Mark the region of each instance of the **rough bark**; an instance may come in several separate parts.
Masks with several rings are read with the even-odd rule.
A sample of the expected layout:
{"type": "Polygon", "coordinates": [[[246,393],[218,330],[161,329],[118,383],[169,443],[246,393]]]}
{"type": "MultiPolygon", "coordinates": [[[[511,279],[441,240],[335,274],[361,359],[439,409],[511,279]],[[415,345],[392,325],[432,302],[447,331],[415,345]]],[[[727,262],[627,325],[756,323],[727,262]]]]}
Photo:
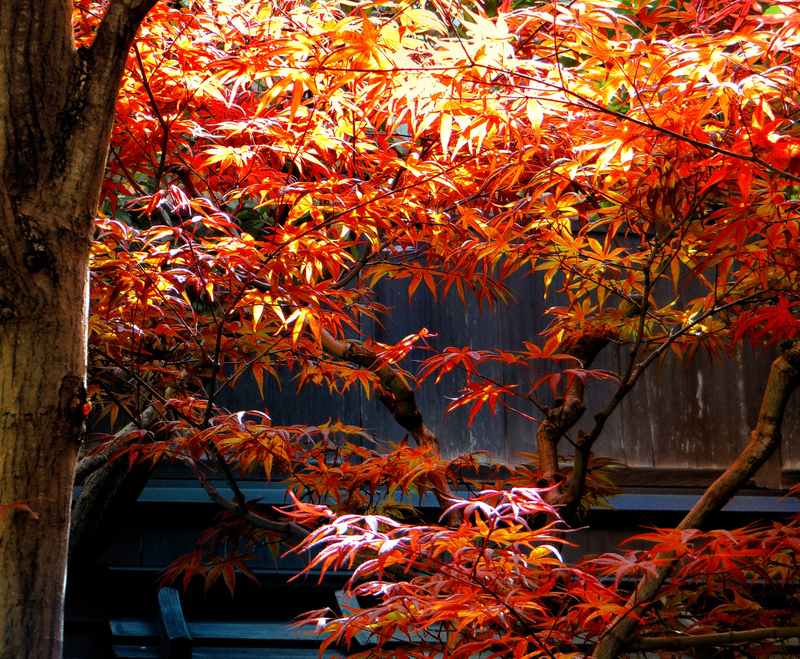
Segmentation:
{"type": "Polygon", "coordinates": [[[701,634],[686,634],[638,639],[625,650],[643,652],[685,650],[693,648],[710,647],[721,647],[733,645],[739,645],[766,640],[788,639],[800,637],[800,627],[772,627],[766,628],[717,633],[701,634]]]}
{"type": "Polygon", "coordinates": [[[4,0],[0,5],[0,503],[28,500],[39,518],[16,511],[0,523],[0,657],[48,659],[61,656],[63,592],[67,552],[70,505],[75,466],[84,422],[88,264],[92,230],[117,95],[127,53],[138,25],[155,0],[113,0],[92,47],[77,51],[72,42],[71,3],[64,0],[4,0]]]}
{"type": "MultiPolygon", "coordinates": [[[[711,517],[722,509],[742,486],[754,475],[780,444],[782,422],[789,397],[800,384],[800,343],[795,343],[773,362],[764,395],[756,427],[751,433],[751,442],[728,470],[713,483],[677,527],[681,530],[699,528],[705,525],[711,517]]],[[[638,617],[652,602],[672,570],[671,563],[659,569],[657,575],[644,578],[630,599],[626,608],[630,613],[617,619],[600,641],[593,656],[597,659],[610,659],[616,657],[631,637],[638,624],[638,617]]],[[[659,558],[670,560],[672,556],[664,555],[659,558]]]]}

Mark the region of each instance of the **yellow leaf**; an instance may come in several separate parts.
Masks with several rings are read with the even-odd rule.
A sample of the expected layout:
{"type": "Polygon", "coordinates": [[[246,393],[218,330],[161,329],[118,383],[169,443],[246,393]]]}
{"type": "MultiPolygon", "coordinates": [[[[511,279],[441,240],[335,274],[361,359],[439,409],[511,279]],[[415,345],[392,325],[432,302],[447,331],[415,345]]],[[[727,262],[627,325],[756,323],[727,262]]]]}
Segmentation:
{"type": "Polygon", "coordinates": [[[526,113],[532,128],[539,129],[544,119],[544,113],[541,105],[536,99],[529,99],[526,105],[526,113]]]}
{"type": "Polygon", "coordinates": [[[400,20],[401,24],[412,24],[416,27],[436,32],[444,36],[447,32],[445,27],[434,13],[423,9],[408,9],[400,15],[400,20]]]}
{"type": "Polygon", "coordinates": [[[443,113],[441,117],[440,134],[443,153],[447,156],[449,149],[449,145],[452,128],[452,115],[443,113]]]}
{"type": "Polygon", "coordinates": [[[304,88],[302,81],[300,79],[296,79],[294,83],[293,88],[291,104],[291,111],[290,115],[293,119],[298,109],[303,96],[304,88]]]}
{"type": "Polygon", "coordinates": [[[259,389],[262,401],[264,397],[263,384],[263,369],[260,364],[254,364],[251,371],[259,389]]]}
{"type": "Polygon", "coordinates": [[[673,283],[673,291],[675,296],[679,295],[678,294],[678,283],[680,279],[680,262],[677,256],[673,256],[670,263],[671,275],[673,283]]]}
{"type": "Polygon", "coordinates": [[[308,309],[302,309],[304,310],[299,310],[292,316],[296,316],[295,322],[294,324],[292,337],[293,345],[296,346],[298,342],[305,325],[305,321],[308,314],[308,309]]]}

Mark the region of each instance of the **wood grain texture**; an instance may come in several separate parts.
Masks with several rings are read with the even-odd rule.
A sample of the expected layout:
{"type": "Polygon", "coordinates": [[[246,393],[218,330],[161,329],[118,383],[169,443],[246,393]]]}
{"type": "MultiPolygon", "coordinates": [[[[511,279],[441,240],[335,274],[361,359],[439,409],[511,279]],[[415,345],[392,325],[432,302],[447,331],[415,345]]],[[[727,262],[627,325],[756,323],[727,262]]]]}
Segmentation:
{"type": "MultiPolygon", "coordinates": [[[[595,455],[613,458],[635,469],[665,470],[657,482],[663,486],[667,474],[726,469],[749,441],[749,432],[755,426],[772,356],[743,347],[738,361],[728,360],[712,366],[702,355],[685,368],[669,354],[660,369],[652,367],[610,418],[593,451],[595,455]]],[[[422,287],[409,305],[406,279],[379,283],[375,299],[392,310],[383,327],[369,321],[363,324],[364,334],[384,343],[394,343],[424,327],[437,334],[428,341],[437,350],[449,346],[512,350],[521,348],[524,341],[541,342],[546,325],[545,309],[561,302],[557,293],[544,297],[541,276],[520,276],[510,282],[515,300],[499,304],[495,314],[471,301],[464,307],[457,295],[436,299],[422,287]]],[[[426,424],[433,430],[446,457],[481,449],[504,461],[525,461],[518,453],[535,453],[536,423],[499,406],[495,417],[485,408],[468,428],[469,409],[463,408],[446,416],[446,408],[465,382],[463,374],[453,373],[436,385],[430,380],[423,382],[415,395],[426,424]]],[[[297,397],[291,384],[280,391],[275,383],[266,383],[263,402],[255,384],[242,377],[235,391],[224,393],[224,406],[232,410],[268,407],[276,425],[318,423],[331,418],[364,427],[382,441],[399,441],[405,434],[378,400],[366,396],[362,390],[349,390],[344,396],[332,395],[324,388],[308,387],[297,397]]],[[[756,476],[761,487],[779,487],[782,468],[800,468],[800,409],[793,399],[787,411],[781,455],[771,459],[756,476]]],[[[613,395],[614,385],[604,380],[589,380],[586,389],[586,412],[568,437],[574,441],[577,431],[591,428],[594,414],[605,406],[613,395]]],[[[628,356],[626,347],[607,346],[592,365],[618,373],[623,370],[628,356]]],[[[514,369],[502,368],[496,373],[504,383],[529,386],[514,369]]],[[[537,419],[543,416],[533,404],[519,399],[512,401],[519,410],[537,419]]],[[[413,373],[426,354],[415,349],[402,366],[413,373]]],[[[562,440],[559,449],[567,458],[573,451],[567,440],[562,440]]],[[[541,391],[541,404],[552,404],[548,391],[541,391]]]]}

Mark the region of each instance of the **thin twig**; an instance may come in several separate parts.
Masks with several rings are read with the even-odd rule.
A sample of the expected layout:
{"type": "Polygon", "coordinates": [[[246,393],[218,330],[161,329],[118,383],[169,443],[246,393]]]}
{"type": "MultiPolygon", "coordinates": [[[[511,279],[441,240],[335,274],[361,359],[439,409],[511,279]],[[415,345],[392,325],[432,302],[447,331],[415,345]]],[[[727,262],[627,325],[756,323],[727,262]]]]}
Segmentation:
{"type": "Polygon", "coordinates": [[[288,538],[292,538],[298,541],[307,537],[310,533],[307,529],[293,522],[278,522],[267,518],[246,507],[243,509],[237,504],[223,496],[213,485],[194,460],[184,457],[178,457],[177,459],[191,469],[211,500],[230,512],[262,529],[283,534],[288,538]]]}
{"type": "Polygon", "coordinates": [[[169,127],[165,120],[155,99],[149,83],[137,43],[133,42],[133,48],[142,79],[142,83],[151,103],[152,108],[162,129],[162,138],[160,162],[155,177],[155,188],[159,190],[161,178],[163,177],[166,161],[167,148],[169,141],[169,127]]]}

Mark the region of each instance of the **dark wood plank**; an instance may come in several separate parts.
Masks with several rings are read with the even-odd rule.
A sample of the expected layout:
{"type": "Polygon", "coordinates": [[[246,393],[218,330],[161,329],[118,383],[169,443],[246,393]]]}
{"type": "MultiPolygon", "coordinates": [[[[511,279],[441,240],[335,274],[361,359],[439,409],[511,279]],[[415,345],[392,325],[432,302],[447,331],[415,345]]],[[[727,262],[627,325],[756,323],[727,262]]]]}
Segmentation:
{"type": "Polygon", "coordinates": [[[161,647],[168,659],[192,659],[192,637],[185,621],[178,591],[171,587],[163,587],[158,594],[158,625],[161,638],[161,647]]]}
{"type": "Polygon", "coordinates": [[[113,645],[112,650],[113,656],[117,659],[164,659],[164,655],[158,646],[139,646],[117,645],[113,645]]]}
{"type": "MultiPolygon", "coordinates": [[[[428,340],[433,349],[442,349],[448,345],[461,346],[470,345],[467,310],[454,298],[449,298],[445,303],[435,300],[429,292],[421,287],[417,292],[412,307],[408,303],[408,279],[381,283],[378,289],[378,301],[392,309],[392,317],[385,320],[385,327],[365,323],[365,329],[378,341],[385,343],[394,343],[425,328],[438,335],[428,340]]],[[[451,457],[471,450],[470,431],[467,426],[468,412],[461,410],[450,416],[446,416],[446,410],[451,401],[446,396],[455,396],[459,388],[463,386],[463,377],[457,372],[446,378],[436,387],[431,380],[424,382],[416,392],[417,402],[426,424],[436,435],[444,455],[451,457]]],[[[383,441],[397,441],[405,436],[405,432],[378,401],[373,397],[362,401],[362,424],[383,441]]],[[[421,361],[430,356],[421,350],[412,352],[402,366],[414,373],[415,360],[421,361]]]]}
{"type": "Polygon", "coordinates": [[[355,389],[349,390],[342,395],[332,393],[325,387],[310,385],[297,392],[295,379],[297,372],[284,367],[277,368],[280,379],[280,384],[266,373],[263,382],[263,399],[255,379],[249,374],[240,377],[233,386],[227,387],[220,392],[217,402],[221,407],[233,412],[250,409],[260,411],[266,410],[271,418],[273,426],[308,425],[321,425],[332,419],[341,419],[344,423],[356,425],[360,424],[359,395],[355,389]]]}
{"type": "Polygon", "coordinates": [[[800,469],[792,467],[793,468],[785,468],[783,471],[783,482],[786,487],[790,487],[799,483],[800,483],[800,469]]]}
{"type": "MultiPolygon", "coordinates": [[[[542,275],[523,276],[521,272],[512,283],[514,299],[506,303],[500,303],[498,308],[499,322],[499,347],[504,350],[513,351],[524,349],[524,341],[541,344],[544,340],[541,334],[547,325],[541,308],[545,305],[542,275]]],[[[536,435],[539,424],[509,409],[504,409],[503,414],[505,422],[506,434],[504,438],[504,449],[509,461],[519,463],[529,460],[518,454],[536,453],[536,435]]],[[[524,371],[504,364],[503,371],[504,382],[522,394],[527,394],[531,388],[524,371]]],[[[511,397],[506,402],[521,413],[541,421],[543,417],[534,403],[511,397]]],[[[532,376],[544,375],[545,371],[532,376]]],[[[532,368],[537,368],[537,364],[532,364],[532,368]]]]}
{"type": "MultiPolygon", "coordinates": [[[[795,392],[790,399],[787,408],[782,428],[782,442],[781,446],[782,458],[782,466],[784,473],[788,470],[795,471],[800,471],[800,393],[795,392]]],[[[796,477],[795,480],[791,480],[783,484],[786,486],[793,482],[797,482],[796,477]]]]}
{"type": "MultiPolygon", "coordinates": [[[[622,402],[606,421],[601,434],[592,450],[594,456],[610,458],[624,464],[630,464],[628,452],[630,435],[628,431],[627,416],[632,410],[622,402]]],[[[596,414],[607,407],[617,390],[617,385],[610,381],[599,378],[588,378],[585,390],[586,411],[577,427],[588,433],[594,427],[596,414]]],[[[606,370],[619,375],[625,366],[623,358],[625,352],[612,344],[605,347],[592,364],[590,368],[606,370]]],[[[651,434],[645,429],[634,440],[646,456],[650,452],[651,434]]],[[[578,429],[572,432],[573,439],[578,429]]]]}
{"type": "Polygon", "coordinates": [[[194,648],[193,659],[333,659],[344,655],[327,649],[320,657],[319,649],[285,648],[194,648]]]}
{"type": "MultiPolygon", "coordinates": [[[[292,621],[266,620],[251,621],[207,620],[183,621],[183,631],[177,618],[183,614],[168,610],[168,615],[172,616],[171,629],[173,635],[182,634],[199,645],[210,645],[216,642],[256,642],[273,645],[319,647],[320,637],[312,632],[292,626],[292,621]]],[[[109,620],[111,632],[116,642],[149,644],[157,641],[160,637],[158,625],[153,621],[145,619],[122,618],[109,620]]]]}
{"type": "MultiPolygon", "coordinates": [[[[316,649],[290,648],[242,648],[220,647],[200,647],[193,650],[192,659],[320,659],[320,652],[316,649]]],[[[113,656],[117,659],[163,659],[164,655],[158,647],[116,645],[112,646],[113,656]]],[[[327,650],[321,655],[321,659],[333,659],[344,655],[335,651],[327,650]]]]}
{"type": "MultiPolygon", "coordinates": [[[[257,645],[261,647],[271,646],[290,647],[319,647],[321,637],[302,629],[293,628],[290,621],[273,621],[189,621],[188,629],[197,647],[213,645],[257,645]]],[[[313,627],[307,629],[313,631],[313,627]]]]}
{"type": "MultiPolygon", "coordinates": [[[[623,468],[614,472],[613,482],[622,487],[682,488],[705,488],[712,484],[725,470],[720,468],[680,468],[658,467],[637,467],[623,468]]],[[[751,482],[746,485],[751,487],[755,484],[751,482]]]]}
{"type": "Polygon", "coordinates": [[[128,643],[134,643],[141,642],[142,644],[157,643],[160,638],[157,624],[152,620],[128,618],[121,618],[117,619],[110,619],[109,624],[112,635],[116,641],[128,643]]]}

